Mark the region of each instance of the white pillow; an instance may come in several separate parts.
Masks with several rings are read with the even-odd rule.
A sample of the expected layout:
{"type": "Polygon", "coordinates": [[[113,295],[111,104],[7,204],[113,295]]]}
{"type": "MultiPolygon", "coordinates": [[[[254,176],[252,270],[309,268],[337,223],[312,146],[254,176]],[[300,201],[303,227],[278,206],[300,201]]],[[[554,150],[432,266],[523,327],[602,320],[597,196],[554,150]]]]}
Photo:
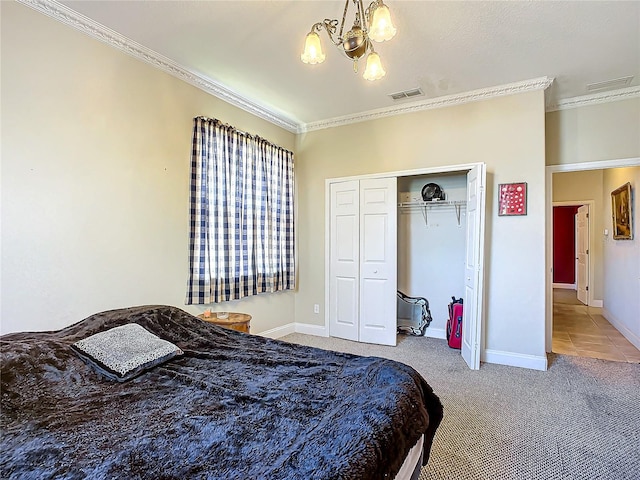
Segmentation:
{"type": "Polygon", "coordinates": [[[131,323],[98,333],[74,343],[72,347],[81,357],[101,373],[109,378],[122,382],[133,378],[142,373],[183,353],[181,349],[170,342],[163,340],[136,323],[131,323]]]}

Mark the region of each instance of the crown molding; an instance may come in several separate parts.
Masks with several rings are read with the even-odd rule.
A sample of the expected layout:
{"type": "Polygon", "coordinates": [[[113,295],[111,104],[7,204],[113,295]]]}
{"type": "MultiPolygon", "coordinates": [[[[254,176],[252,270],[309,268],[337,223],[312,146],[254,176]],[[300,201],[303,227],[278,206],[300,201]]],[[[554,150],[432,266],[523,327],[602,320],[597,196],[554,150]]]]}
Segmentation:
{"type": "Polygon", "coordinates": [[[537,90],[544,90],[552,84],[554,78],[544,77],[486,88],[409,103],[401,105],[372,110],[353,115],[343,116],[321,121],[308,123],[303,126],[304,132],[340,126],[372,120],[390,116],[417,112],[432,109],[448,107],[472,102],[485,100],[497,97],[537,90]]]}
{"type": "Polygon", "coordinates": [[[562,100],[553,105],[551,105],[547,108],[547,112],[550,112],[575,108],[599,104],[620,100],[640,97],[640,86],[636,86],[605,92],[574,97],[562,100]]]}
{"type": "Polygon", "coordinates": [[[299,133],[300,127],[298,123],[277,115],[263,107],[243,98],[234,92],[211,80],[195,73],[187,69],[168,58],[152,50],[147,48],[62,4],[54,0],[16,0],[20,3],[72,27],[129,55],[145,62],[167,73],[254,115],[293,133],[299,133]]]}
{"type": "MultiPolygon", "coordinates": [[[[185,68],[168,58],[124,36],[54,0],[15,0],[18,2],[52,18],[70,26],[131,56],[155,67],[257,117],[261,118],[288,131],[296,134],[362,122],[396,115],[452,106],[535,90],[545,90],[552,84],[554,79],[546,76],[530,80],[491,87],[399,105],[303,124],[299,123],[246,99],[220,84],[185,68]]],[[[640,96],[640,87],[629,87],[623,89],[565,99],[547,107],[547,112],[610,102],[640,96]]]]}

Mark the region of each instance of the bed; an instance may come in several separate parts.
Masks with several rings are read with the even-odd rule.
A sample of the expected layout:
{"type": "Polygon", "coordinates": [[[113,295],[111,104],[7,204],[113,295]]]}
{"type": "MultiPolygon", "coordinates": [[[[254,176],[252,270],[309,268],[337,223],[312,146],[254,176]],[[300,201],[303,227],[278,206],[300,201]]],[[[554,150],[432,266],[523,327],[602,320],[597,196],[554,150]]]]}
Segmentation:
{"type": "Polygon", "coordinates": [[[98,313],[64,329],[52,332],[16,333],[0,336],[1,402],[0,478],[43,478],[268,479],[399,479],[401,475],[415,475],[427,461],[436,430],[442,418],[442,404],[424,379],[409,366],[386,359],[332,352],[224,329],[201,320],[177,308],[166,306],[144,306],[98,313]],[[112,380],[71,346],[96,334],[134,323],[178,348],[181,353],[124,381],[112,380]]]}

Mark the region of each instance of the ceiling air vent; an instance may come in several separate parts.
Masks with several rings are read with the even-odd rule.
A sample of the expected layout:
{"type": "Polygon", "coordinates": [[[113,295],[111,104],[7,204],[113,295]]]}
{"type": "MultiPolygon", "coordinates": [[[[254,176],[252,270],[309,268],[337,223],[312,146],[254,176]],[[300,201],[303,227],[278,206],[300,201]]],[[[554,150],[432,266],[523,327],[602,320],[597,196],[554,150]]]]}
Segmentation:
{"type": "Polygon", "coordinates": [[[587,91],[592,92],[597,92],[622,88],[627,87],[631,84],[631,82],[634,77],[632,76],[627,76],[616,79],[593,83],[587,85],[587,91]]]}
{"type": "Polygon", "coordinates": [[[414,88],[416,89],[407,90],[400,92],[393,93],[388,95],[390,97],[395,101],[407,98],[410,98],[418,96],[424,95],[423,91],[419,88],[414,88]]]}

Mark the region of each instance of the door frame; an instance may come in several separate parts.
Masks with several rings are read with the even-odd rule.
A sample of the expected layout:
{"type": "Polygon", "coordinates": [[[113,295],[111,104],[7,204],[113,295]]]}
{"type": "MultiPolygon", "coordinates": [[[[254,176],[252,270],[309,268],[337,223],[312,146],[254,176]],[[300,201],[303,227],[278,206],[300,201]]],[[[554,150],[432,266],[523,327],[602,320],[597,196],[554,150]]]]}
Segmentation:
{"type": "MultiPolygon", "coordinates": [[[[330,284],[330,214],[331,208],[330,187],[332,183],[367,179],[400,177],[459,172],[467,172],[475,167],[486,169],[486,164],[482,162],[470,163],[396,171],[325,179],[325,274],[324,326],[325,332],[330,333],[330,284]]],[[[477,291],[479,305],[483,306],[478,319],[477,338],[473,340],[479,346],[480,358],[484,350],[484,318],[485,314],[484,303],[484,285],[485,279],[484,264],[486,256],[486,245],[484,241],[486,217],[486,202],[483,213],[483,221],[479,225],[481,237],[480,265],[479,287],[477,291]]],[[[486,192],[486,184],[483,188],[486,192]]]]}
{"type": "MultiPolygon", "coordinates": [[[[640,157],[597,161],[546,166],[545,178],[546,232],[546,284],[545,307],[545,347],[546,352],[552,352],[553,314],[553,196],[553,173],[570,172],[592,170],[600,170],[613,168],[632,167],[640,166],[640,157]]],[[[590,268],[590,274],[594,270],[590,268]]],[[[591,298],[592,291],[588,297],[591,298]]],[[[590,283],[593,280],[590,276],[590,283]]]]}

